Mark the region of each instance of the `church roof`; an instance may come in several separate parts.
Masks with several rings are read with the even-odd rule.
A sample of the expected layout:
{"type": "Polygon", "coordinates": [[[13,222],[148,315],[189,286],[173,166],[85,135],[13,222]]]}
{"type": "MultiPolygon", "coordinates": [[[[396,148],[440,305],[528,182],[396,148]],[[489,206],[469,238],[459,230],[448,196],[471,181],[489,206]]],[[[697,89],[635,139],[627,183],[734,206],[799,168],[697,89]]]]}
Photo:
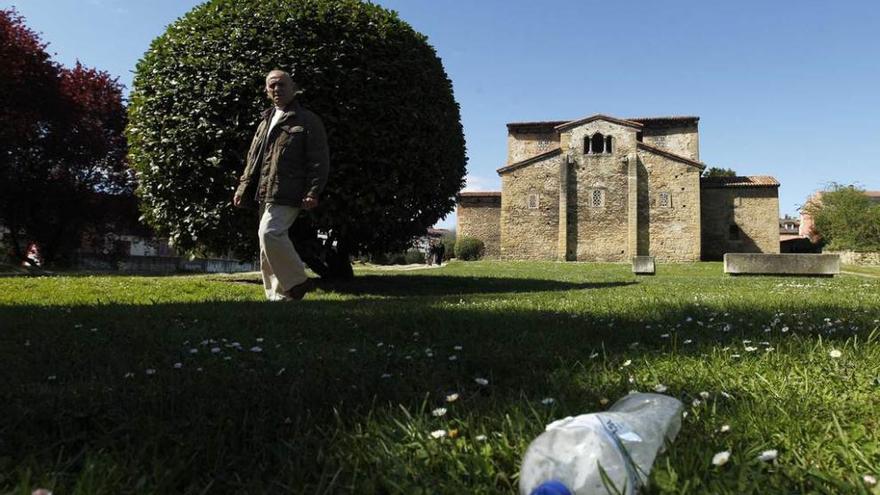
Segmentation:
{"type": "MultiPolygon", "coordinates": [[[[621,122],[624,121],[640,125],[646,128],[651,128],[666,127],[685,124],[695,124],[701,119],[697,116],[661,116],[659,117],[643,117],[620,119],[613,119],[613,121],[621,122]]],[[[571,123],[580,122],[585,119],[578,120],[537,121],[531,122],[513,122],[507,124],[508,131],[512,133],[549,133],[554,131],[557,127],[571,123]]]]}
{"type": "Polygon", "coordinates": [[[562,131],[587,123],[597,120],[603,120],[624,126],[633,127],[639,129],[643,127],[643,125],[639,123],[627,120],[622,120],[604,115],[600,114],[596,114],[585,118],[559,125],[554,128],[557,131],[562,131]]]}
{"type": "Polygon", "coordinates": [[[502,174],[525,166],[552,157],[561,153],[561,148],[555,148],[549,151],[514,163],[497,169],[497,174],[502,174]]]}
{"type": "Polygon", "coordinates": [[[458,194],[462,197],[488,197],[501,196],[501,192],[495,191],[463,191],[458,194]]]}
{"type": "Polygon", "coordinates": [[[701,177],[701,186],[705,188],[726,188],[735,187],[739,188],[754,187],[779,187],[780,183],[773,177],[769,176],[737,176],[733,177],[701,177]]]}
{"type": "Polygon", "coordinates": [[[638,141],[637,148],[655,154],[695,167],[701,170],[705,169],[706,165],[701,162],[655,147],[638,141]]]}

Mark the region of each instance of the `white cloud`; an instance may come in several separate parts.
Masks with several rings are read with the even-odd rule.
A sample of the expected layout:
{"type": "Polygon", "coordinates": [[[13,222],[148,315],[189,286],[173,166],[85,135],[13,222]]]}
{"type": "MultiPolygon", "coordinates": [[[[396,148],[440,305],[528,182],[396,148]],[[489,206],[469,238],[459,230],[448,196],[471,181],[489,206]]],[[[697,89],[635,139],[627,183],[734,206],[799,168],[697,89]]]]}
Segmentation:
{"type": "Polygon", "coordinates": [[[497,180],[488,179],[484,177],[469,174],[465,177],[466,183],[464,190],[462,191],[495,191],[500,190],[500,186],[497,184],[497,180]]]}

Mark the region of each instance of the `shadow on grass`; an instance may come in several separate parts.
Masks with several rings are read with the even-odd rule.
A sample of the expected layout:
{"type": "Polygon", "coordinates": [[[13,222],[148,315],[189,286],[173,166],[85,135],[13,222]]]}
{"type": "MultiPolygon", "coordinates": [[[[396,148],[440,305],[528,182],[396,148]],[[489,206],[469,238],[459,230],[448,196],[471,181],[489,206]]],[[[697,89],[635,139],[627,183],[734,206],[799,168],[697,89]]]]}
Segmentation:
{"type": "MultiPolygon", "coordinates": [[[[317,279],[317,284],[322,290],[351,295],[372,295],[398,297],[419,296],[439,296],[465,294],[519,293],[600,289],[631,286],[638,283],[634,281],[592,282],[569,282],[545,279],[486,277],[463,277],[443,275],[420,276],[395,274],[394,276],[371,275],[359,275],[350,280],[340,281],[329,281],[317,279]]],[[[262,285],[262,280],[251,277],[236,278],[229,277],[217,280],[235,283],[242,283],[262,285]]]]}
{"type": "MultiPolygon", "coordinates": [[[[0,375],[7,377],[0,389],[0,471],[62,472],[68,481],[55,486],[57,492],[72,492],[69,480],[80,477],[93,453],[111,457],[117,492],[195,493],[212,484],[216,493],[272,492],[282,478],[292,492],[318,492],[329,483],[344,492],[389,492],[382,479],[393,474],[349,464],[351,444],[346,444],[367,421],[380,421],[393,441],[410,441],[393,424],[402,418],[398,404],[424,419],[415,420],[426,429],[442,424],[428,414],[432,407],[445,406],[443,395],[460,391],[463,410],[488,426],[500,428],[508,413],[528,414],[528,401],[552,394],[567,406],[559,414],[575,414],[596,407],[599,398],[623,396],[630,387],[624,372],[614,373],[624,357],[635,361],[671,354],[700,358],[709,348],[774,338],[762,332],[782,309],[789,314],[808,311],[804,329],[793,326],[786,338],[795,335],[835,340],[852,337],[852,333],[827,333],[823,318],[859,319],[859,326],[868,332],[868,325],[846,305],[811,306],[794,301],[786,308],[675,306],[647,302],[625,314],[587,305],[574,313],[528,309],[485,310],[464,304],[450,308],[396,299],[307,300],[299,304],[224,302],[53,307],[19,305],[0,307],[4,330],[0,338],[0,375]],[[735,327],[726,332],[697,325],[721,314],[735,327]],[[358,477],[368,485],[344,490],[342,483],[358,477]],[[490,380],[487,388],[473,383],[478,376],[490,380]]],[[[364,276],[347,289],[404,296],[461,293],[548,291],[622,286],[630,283],[581,284],[539,280],[440,278],[438,283],[423,286],[416,276],[364,276]]],[[[415,461],[389,457],[389,464],[401,463],[427,478],[410,482],[417,486],[445,479],[415,461]]],[[[515,460],[496,458],[503,471],[516,472],[515,460]]],[[[14,479],[0,477],[0,492],[15,484],[14,479]]]]}

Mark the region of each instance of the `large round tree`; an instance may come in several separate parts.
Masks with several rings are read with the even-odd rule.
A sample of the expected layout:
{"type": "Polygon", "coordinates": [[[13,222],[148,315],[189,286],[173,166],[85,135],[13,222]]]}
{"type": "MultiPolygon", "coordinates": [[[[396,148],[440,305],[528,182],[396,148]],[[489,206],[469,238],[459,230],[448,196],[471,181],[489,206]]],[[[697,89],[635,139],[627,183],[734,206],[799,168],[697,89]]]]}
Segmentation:
{"type": "Polygon", "coordinates": [[[454,197],[463,185],[466,161],[459,109],[441,62],[425,38],[389,10],[355,0],[212,0],[188,12],[155,40],[137,67],[129,114],[130,163],[138,171],[140,195],[145,218],[159,232],[168,236],[178,248],[219,253],[231,250],[244,258],[256,253],[256,213],[233,209],[230,201],[261,111],[270,105],[264,94],[264,74],[277,67],[291,72],[304,90],[298,100],[322,117],[327,128],[331,157],[330,177],[319,208],[304,216],[295,229],[297,245],[311,266],[324,274],[335,259],[347,267],[348,254],[399,250],[454,208],[454,197]]]}

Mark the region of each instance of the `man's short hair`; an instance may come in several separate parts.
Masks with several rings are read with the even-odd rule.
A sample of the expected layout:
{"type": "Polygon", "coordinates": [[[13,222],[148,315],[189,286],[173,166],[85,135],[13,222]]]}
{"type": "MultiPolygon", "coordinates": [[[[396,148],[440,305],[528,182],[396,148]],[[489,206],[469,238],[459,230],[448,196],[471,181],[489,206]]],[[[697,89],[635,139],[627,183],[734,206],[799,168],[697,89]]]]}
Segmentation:
{"type": "Polygon", "coordinates": [[[267,73],[266,78],[265,77],[267,83],[270,78],[274,76],[279,76],[286,79],[291,82],[295,93],[298,94],[300,93],[302,88],[296,80],[294,80],[290,73],[281,69],[273,69],[267,73]]]}

